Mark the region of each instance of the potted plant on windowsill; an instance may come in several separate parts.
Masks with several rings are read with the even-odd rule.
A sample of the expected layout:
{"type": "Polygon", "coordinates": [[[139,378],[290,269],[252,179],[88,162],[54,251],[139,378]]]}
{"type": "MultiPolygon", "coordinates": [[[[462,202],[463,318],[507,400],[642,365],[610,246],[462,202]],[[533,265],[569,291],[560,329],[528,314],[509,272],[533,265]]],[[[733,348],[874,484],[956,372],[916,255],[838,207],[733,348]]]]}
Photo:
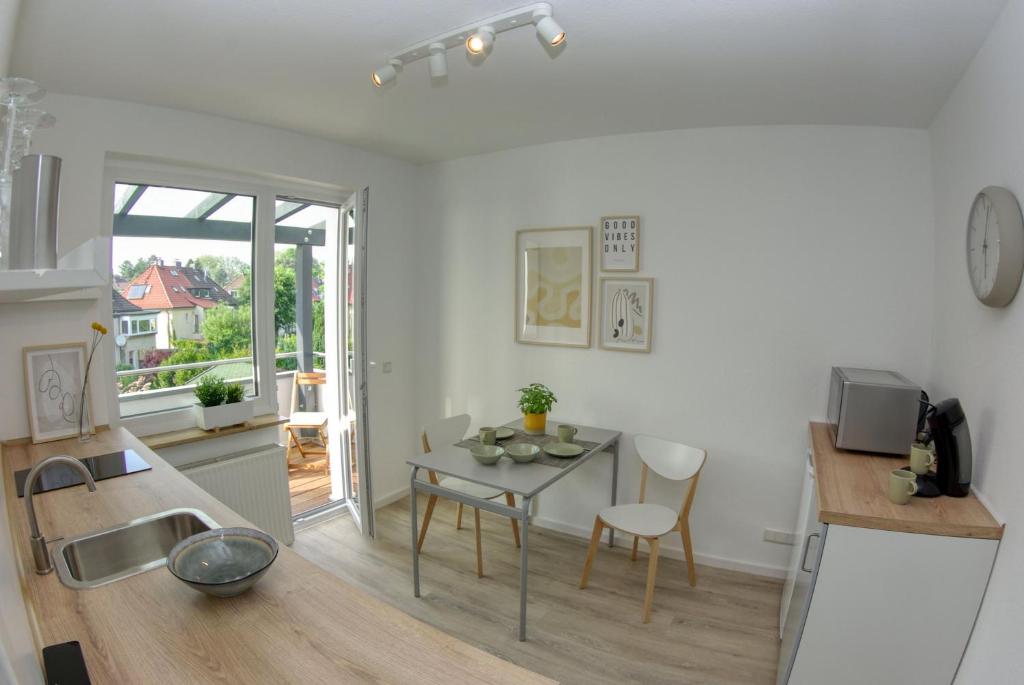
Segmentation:
{"type": "Polygon", "coordinates": [[[524,416],[523,424],[526,434],[541,435],[546,432],[546,417],[552,406],[557,400],[551,390],[541,383],[533,383],[528,386],[519,389],[520,394],[519,406],[524,416]]]}
{"type": "Polygon", "coordinates": [[[244,387],[239,383],[226,384],[220,377],[209,376],[202,379],[193,391],[199,403],[195,405],[195,413],[198,426],[204,430],[217,430],[249,421],[253,416],[253,402],[244,400],[244,387]]]}

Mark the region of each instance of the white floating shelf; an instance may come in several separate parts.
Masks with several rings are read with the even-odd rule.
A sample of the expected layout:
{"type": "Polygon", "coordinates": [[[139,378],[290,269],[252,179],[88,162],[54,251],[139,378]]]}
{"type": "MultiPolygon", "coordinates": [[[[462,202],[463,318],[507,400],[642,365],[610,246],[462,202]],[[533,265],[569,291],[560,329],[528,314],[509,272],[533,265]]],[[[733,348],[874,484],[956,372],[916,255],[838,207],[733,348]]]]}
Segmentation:
{"type": "Polygon", "coordinates": [[[57,269],[22,270],[0,270],[0,303],[95,299],[99,297],[104,286],[110,287],[110,277],[99,270],[105,266],[109,249],[109,238],[95,238],[80,246],[64,257],[59,259],[57,269]]]}

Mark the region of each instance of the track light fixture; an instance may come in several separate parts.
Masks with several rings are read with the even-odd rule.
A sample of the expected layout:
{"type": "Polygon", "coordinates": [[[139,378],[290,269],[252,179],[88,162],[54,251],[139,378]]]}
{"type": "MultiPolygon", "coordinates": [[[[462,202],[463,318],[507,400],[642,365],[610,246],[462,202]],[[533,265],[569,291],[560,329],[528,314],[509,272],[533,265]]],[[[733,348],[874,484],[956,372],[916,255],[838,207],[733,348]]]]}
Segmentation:
{"type": "Polygon", "coordinates": [[[466,49],[472,55],[488,55],[493,45],[495,33],[493,27],[489,26],[483,26],[471,35],[466,41],[466,49]]]}
{"type": "Polygon", "coordinates": [[[565,41],[566,33],[552,17],[552,12],[549,5],[545,8],[539,8],[534,11],[532,15],[532,20],[536,28],[537,34],[551,46],[556,46],[561,44],[565,41]]]}
{"type": "Polygon", "coordinates": [[[403,61],[396,59],[391,59],[388,64],[375,70],[371,75],[371,80],[376,87],[380,87],[395,80],[398,72],[403,68],[403,61]]]}
{"type": "Polygon", "coordinates": [[[372,72],[371,79],[375,86],[380,87],[396,80],[398,72],[410,62],[427,58],[430,76],[435,79],[442,78],[448,75],[447,51],[462,45],[470,56],[487,56],[491,51],[497,34],[524,26],[533,25],[538,36],[549,46],[560,46],[566,42],[566,32],[554,19],[552,5],[547,2],[539,2],[531,5],[482,19],[428,39],[392,55],[387,64],[372,72]]]}
{"type": "Polygon", "coordinates": [[[445,45],[442,43],[433,43],[428,47],[429,55],[429,70],[431,78],[438,79],[446,77],[448,73],[447,54],[445,45]]]}

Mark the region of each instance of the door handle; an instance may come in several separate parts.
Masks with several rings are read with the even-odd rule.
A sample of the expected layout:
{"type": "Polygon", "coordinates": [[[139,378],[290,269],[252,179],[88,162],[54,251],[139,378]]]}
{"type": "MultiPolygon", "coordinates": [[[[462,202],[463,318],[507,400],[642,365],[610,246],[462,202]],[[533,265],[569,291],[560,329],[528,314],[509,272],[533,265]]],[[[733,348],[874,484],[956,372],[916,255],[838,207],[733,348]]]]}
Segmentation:
{"type": "Polygon", "coordinates": [[[820,540],[820,533],[812,533],[806,537],[803,550],[800,567],[803,572],[811,573],[814,570],[806,568],[806,560],[811,538],[817,538],[820,540]]]}

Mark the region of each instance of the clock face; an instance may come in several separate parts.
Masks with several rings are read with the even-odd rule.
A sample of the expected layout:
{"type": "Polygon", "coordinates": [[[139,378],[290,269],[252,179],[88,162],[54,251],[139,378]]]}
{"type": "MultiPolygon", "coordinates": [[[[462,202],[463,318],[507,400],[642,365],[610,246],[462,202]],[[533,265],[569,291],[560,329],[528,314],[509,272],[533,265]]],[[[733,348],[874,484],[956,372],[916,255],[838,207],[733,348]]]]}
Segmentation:
{"type": "Polygon", "coordinates": [[[991,307],[1003,307],[1011,302],[1019,288],[1024,267],[1024,224],[1019,206],[1012,192],[1003,187],[989,186],[978,193],[973,202],[967,222],[966,253],[969,278],[975,295],[982,303],[991,307]]]}
{"type": "Polygon", "coordinates": [[[980,192],[975,200],[969,217],[967,241],[969,275],[975,295],[983,300],[991,295],[998,274],[1000,246],[998,216],[988,195],[980,192]]]}

